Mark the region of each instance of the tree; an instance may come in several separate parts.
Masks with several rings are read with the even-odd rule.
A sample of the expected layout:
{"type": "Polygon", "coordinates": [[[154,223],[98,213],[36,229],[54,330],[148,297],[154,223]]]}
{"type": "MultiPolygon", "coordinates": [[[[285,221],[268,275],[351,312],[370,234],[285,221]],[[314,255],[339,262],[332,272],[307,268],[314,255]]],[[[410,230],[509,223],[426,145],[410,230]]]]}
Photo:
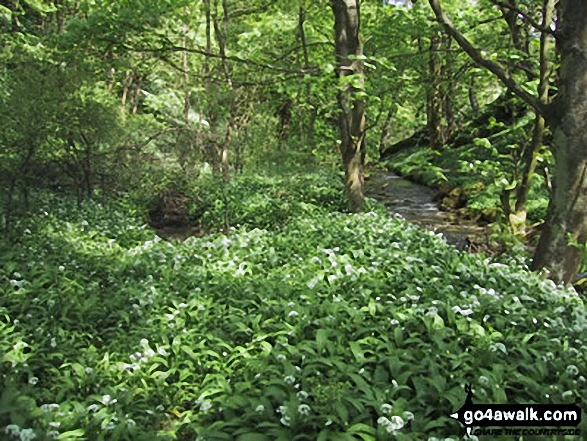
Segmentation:
{"type": "Polygon", "coordinates": [[[335,38],[336,56],[340,90],[338,94],[338,98],[340,109],[339,123],[340,137],[340,147],[345,173],[345,179],[349,200],[349,208],[351,212],[361,212],[364,208],[364,181],[363,172],[365,149],[365,102],[362,97],[364,81],[363,43],[360,36],[360,5],[358,0],[330,0],[335,20],[335,38]]]}
{"type": "MultiPolygon", "coordinates": [[[[554,281],[568,283],[574,281],[580,266],[580,252],[578,246],[584,245],[587,237],[587,1],[560,0],[558,8],[558,27],[554,33],[561,59],[559,93],[550,104],[546,104],[523,88],[497,63],[485,58],[454,25],[442,9],[440,0],[428,0],[437,19],[465,52],[479,64],[492,72],[513,92],[529,104],[545,118],[553,133],[553,155],[555,162],[553,189],[545,223],[533,261],[533,269],[548,268],[554,281]]],[[[553,32],[538,25],[541,32],[553,32]]]]}

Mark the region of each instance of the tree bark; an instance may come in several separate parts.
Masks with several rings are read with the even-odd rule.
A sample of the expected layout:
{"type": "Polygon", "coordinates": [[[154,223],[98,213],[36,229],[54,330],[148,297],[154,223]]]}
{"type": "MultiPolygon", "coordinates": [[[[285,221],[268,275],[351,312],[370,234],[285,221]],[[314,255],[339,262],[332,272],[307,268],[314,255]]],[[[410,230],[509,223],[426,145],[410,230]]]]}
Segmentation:
{"type": "Polygon", "coordinates": [[[363,88],[363,45],[360,38],[360,7],[359,0],[331,0],[330,4],[334,14],[335,22],[335,42],[338,73],[341,88],[338,97],[341,112],[339,120],[340,140],[340,149],[345,171],[345,179],[349,200],[349,208],[351,212],[360,212],[364,210],[364,191],[363,162],[365,146],[365,101],[357,95],[363,88]]]}
{"type": "Polygon", "coordinates": [[[430,38],[429,55],[429,72],[429,87],[427,95],[427,126],[429,133],[431,147],[436,150],[440,150],[443,144],[442,125],[442,96],[440,83],[442,74],[442,67],[438,56],[438,52],[441,46],[441,37],[437,32],[430,38]]]}
{"type": "Polygon", "coordinates": [[[587,238],[587,2],[583,0],[560,0],[559,40],[561,59],[559,94],[552,105],[552,111],[547,118],[553,132],[553,154],[555,161],[552,197],[550,201],[546,220],[533,263],[533,269],[548,268],[554,281],[571,283],[577,275],[581,261],[580,252],[576,244],[585,245],[587,238]]]}
{"type": "MultiPolygon", "coordinates": [[[[542,115],[536,114],[533,130],[532,139],[530,144],[523,153],[522,160],[522,171],[518,185],[516,189],[516,195],[515,216],[516,222],[512,222],[512,226],[516,227],[516,223],[522,226],[526,219],[526,207],[532,178],[534,174],[537,162],[536,156],[543,143],[545,127],[545,121],[542,115]]],[[[544,105],[548,104],[550,65],[548,58],[550,36],[546,33],[542,31],[540,42],[540,70],[538,92],[539,99],[544,105]]],[[[544,0],[542,11],[542,27],[548,27],[552,20],[554,4],[552,0],[544,0]]]]}
{"type": "MultiPolygon", "coordinates": [[[[184,86],[184,105],[183,114],[185,122],[187,123],[189,119],[190,98],[189,69],[189,62],[187,46],[188,28],[187,24],[182,25],[182,34],[181,45],[184,50],[182,53],[182,62],[184,86]]],[[[189,7],[185,5],[184,9],[184,13],[189,16],[189,7]]]]}
{"type": "MultiPolygon", "coordinates": [[[[309,109],[308,122],[306,131],[307,137],[307,144],[311,149],[315,144],[315,139],[314,135],[315,129],[315,123],[317,116],[317,111],[313,103],[312,92],[312,87],[310,82],[306,81],[305,85],[306,91],[306,104],[309,109]]],[[[306,19],[306,11],[304,7],[300,5],[298,16],[298,28],[299,32],[304,63],[303,69],[307,71],[310,69],[310,62],[304,26],[306,19]]],[[[302,73],[302,78],[308,74],[302,73]]]]}

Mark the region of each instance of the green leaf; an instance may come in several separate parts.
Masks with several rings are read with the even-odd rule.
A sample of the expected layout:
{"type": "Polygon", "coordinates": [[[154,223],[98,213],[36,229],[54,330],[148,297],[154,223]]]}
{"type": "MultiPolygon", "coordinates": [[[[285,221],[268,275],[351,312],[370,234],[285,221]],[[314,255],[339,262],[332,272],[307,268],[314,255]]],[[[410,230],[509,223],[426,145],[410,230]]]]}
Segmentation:
{"type": "Polygon", "coordinates": [[[365,441],[375,441],[376,429],[373,428],[363,423],[359,423],[352,426],[347,430],[347,434],[359,436],[361,438],[365,441]]]}
{"type": "Polygon", "coordinates": [[[433,321],[432,325],[432,329],[439,330],[444,328],[445,327],[444,320],[439,315],[435,315],[433,321]]]}
{"type": "Polygon", "coordinates": [[[269,440],[269,436],[259,433],[254,432],[256,433],[252,433],[242,434],[237,437],[237,441],[265,441],[269,440]]]}
{"type": "Polygon", "coordinates": [[[364,355],[359,343],[357,342],[350,342],[349,346],[352,352],[355,357],[356,361],[360,362],[364,361],[364,355]]]}
{"type": "Polygon", "coordinates": [[[57,439],[60,440],[80,439],[80,438],[84,437],[85,433],[83,429],[76,429],[76,430],[64,432],[59,435],[57,439]]]}
{"type": "Polygon", "coordinates": [[[57,9],[53,4],[49,4],[41,0],[24,0],[25,4],[26,3],[32,8],[38,12],[43,14],[55,12],[57,11],[57,9]]]}
{"type": "Polygon", "coordinates": [[[324,350],[328,341],[328,331],[323,329],[319,329],[316,334],[316,338],[317,346],[318,351],[321,352],[324,350]]]}

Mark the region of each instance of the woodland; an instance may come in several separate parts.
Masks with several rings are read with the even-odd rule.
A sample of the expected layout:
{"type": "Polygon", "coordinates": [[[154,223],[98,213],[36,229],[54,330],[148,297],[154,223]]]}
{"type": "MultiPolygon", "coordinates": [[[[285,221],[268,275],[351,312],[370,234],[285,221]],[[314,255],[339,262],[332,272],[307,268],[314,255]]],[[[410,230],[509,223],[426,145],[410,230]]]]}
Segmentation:
{"type": "MultiPolygon", "coordinates": [[[[587,401],[587,143],[587,1],[570,0],[0,0],[0,440],[173,441],[347,441],[513,439],[505,435],[469,435],[453,415],[469,399],[482,404],[577,404],[584,414],[587,401]]],[[[586,421],[553,435],[523,434],[515,439],[579,440],[587,434],[586,421]]]]}

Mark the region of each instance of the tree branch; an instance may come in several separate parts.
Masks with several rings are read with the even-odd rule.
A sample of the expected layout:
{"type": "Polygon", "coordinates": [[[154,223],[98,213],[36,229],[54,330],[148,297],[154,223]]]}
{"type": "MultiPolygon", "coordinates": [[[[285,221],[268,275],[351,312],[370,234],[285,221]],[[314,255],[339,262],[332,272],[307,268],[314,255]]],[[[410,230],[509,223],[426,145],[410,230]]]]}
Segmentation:
{"type": "Polygon", "coordinates": [[[472,59],[478,64],[491,72],[510,90],[542,115],[546,114],[546,107],[537,97],[523,89],[510,75],[510,74],[497,63],[483,57],[480,51],[472,45],[469,41],[455,26],[442,9],[440,0],[428,0],[436,16],[438,22],[442,25],[445,30],[472,59]]]}
{"type": "Polygon", "coordinates": [[[303,74],[308,73],[308,74],[318,70],[317,68],[305,69],[300,69],[302,70],[278,67],[268,63],[259,62],[254,60],[244,59],[239,57],[208,52],[204,49],[190,47],[192,48],[185,48],[172,44],[155,47],[133,47],[123,44],[125,49],[134,52],[168,53],[173,52],[181,52],[185,51],[202,55],[206,57],[232,61],[244,64],[248,64],[256,67],[268,70],[272,70],[277,72],[303,74]]]}
{"type": "Polygon", "coordinates": [[[527,13],[521,10],[515,6],[498,0],[490,0],[494,5],[511,10],[517,14],[532,27],[539,31],[556,37],[556,32],[549,28],[547,23],[545,24],[540,24],[535,20],[527,13]]]}

